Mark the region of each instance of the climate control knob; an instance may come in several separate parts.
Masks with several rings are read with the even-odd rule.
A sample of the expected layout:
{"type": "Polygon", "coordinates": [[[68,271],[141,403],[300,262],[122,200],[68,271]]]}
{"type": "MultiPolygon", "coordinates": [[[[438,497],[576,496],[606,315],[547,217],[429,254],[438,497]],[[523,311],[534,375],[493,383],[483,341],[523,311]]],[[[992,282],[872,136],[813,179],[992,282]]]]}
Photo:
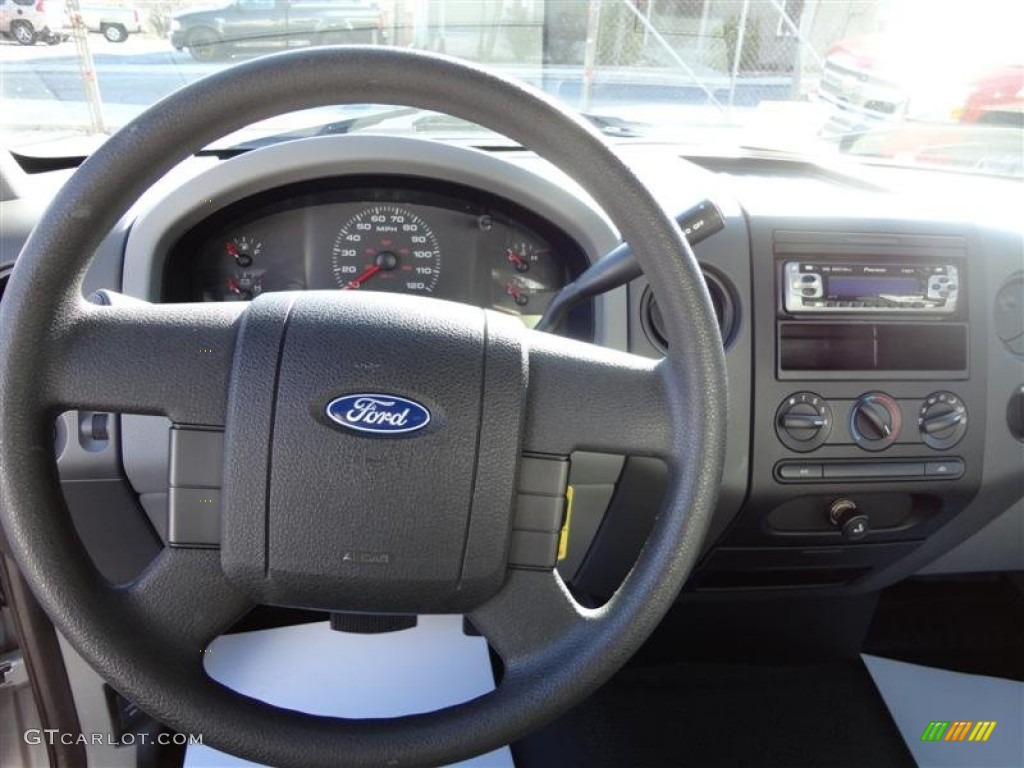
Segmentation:
{"type": "Polygon", "coordinates": [[[922,439],[926,445],[937,450],[945,450],[957,444],[966,432],[968,419],[966,408],[961,399],[952,393],[939,391],[927,396],[918,413],[918,426],[922,439]]]}
{"type": "Polygon", "coordinates": [[[850,412],[849,428],[851,436],[856,444],[868,451],[880,451],[890,446],[898,438],[901,427],[901,413],[897,402],[889,395],[879,392],[872,392],[861,396],[853,405],[850,412]]]}
{"type": "Polygon", "coordinates": [[[812,392],[799,392],[785,399],[776,412],[776,432],[781,442],[793,451],[806,452],[816,449],[826,441],[831,431],[832,419],[832,409],[824,398],[812,392]]]}

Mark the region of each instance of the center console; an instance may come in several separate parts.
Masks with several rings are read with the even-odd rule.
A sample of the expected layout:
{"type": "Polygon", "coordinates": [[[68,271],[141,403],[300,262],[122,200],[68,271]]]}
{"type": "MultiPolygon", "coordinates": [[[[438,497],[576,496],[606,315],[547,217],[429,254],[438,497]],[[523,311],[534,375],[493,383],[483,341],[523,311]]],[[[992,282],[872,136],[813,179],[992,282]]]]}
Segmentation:
{"type": "Polygon", "coordinates": [[[966,505],[979,488],[984,426],[984,390],[971,374],[984,369],[983,344],[972,344],[970,322],[972,292],[969,238],[955,233],[876,233],[850,231],[848,221],[831,230],[809,231],[752,221],[754,369],[755,373],[750,480],[748,499],[692,581],[696,591],[867,586],[886,566],[899,560],[966,505]]]}

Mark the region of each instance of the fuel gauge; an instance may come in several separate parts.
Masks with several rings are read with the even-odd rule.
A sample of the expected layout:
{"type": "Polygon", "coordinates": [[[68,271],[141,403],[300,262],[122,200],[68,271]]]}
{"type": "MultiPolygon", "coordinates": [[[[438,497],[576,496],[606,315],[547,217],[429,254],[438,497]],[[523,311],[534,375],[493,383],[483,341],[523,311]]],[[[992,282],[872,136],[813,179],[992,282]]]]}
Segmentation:
{"type": "Polygon", "coordinates": [[[254,259],[262,255],[263,247],[262,241],[254,237],[240,235],[227,240],[225,247],[226,254],[235,262],[237,266],[246,269],[253,264],[254,259]]]}
{"type": "Polygon", "coordinates": [[[516,272],[523,273],[529,272],[533,266],[539,263],[543,257],[549,253],[549,249],[532,244],[526,241],[521,241],[506,248],[506,259],[516,272]]]}

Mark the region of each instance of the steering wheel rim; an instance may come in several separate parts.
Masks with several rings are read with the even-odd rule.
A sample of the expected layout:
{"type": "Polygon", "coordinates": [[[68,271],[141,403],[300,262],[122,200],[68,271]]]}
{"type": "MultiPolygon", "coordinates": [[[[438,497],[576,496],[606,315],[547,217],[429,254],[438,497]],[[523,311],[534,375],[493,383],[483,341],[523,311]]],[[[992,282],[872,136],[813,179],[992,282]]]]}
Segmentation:
{"type": "Polygon", "coordinates": [[[371,47],[309,49],[266,56],[211,75],[157,103],[105,142],[61,189],[24,246],[0,308],[0,468],[0,513],[12,554],[47,613],[71,643],[113,686],[154,716],[184,732],[203,733],[206,743],[253,760],[282,765],[432,764],[466,758],[509,742],[568,709],[610,677],[641,644],[671,605],[695,561],[717,497],[726,441],[725,368],[720,335],[697,262],[674,222],[593,128],[539,92],[472,65],[442,56],[371,47]],[[647,274],[669,329],[670,355],[657,365],[533,332],[492,331],[530,359],[522,442],[566,451],[578,444],[559,434],[589,428],[583,447],[621,445],[625,452],[658,454],[670,468],[663,510],[636,565],[605,607],[590,611],[577,606],[553,571],[509,570],[500,589],[469,614],[506,663],[506,676],[494,693],[435,712],[387,720],[346,721],[281,710],[235,693],[204,676],[196,651],[253,601],[244,588],[224,577],[219,557],[207,550],[166,550],[136,584],[114,589],[102,581],[73,532],[60,491],[50,437],[54,414],[70,407],[164,413],[183,423],[225,424],[225,397],[238,337],[247,320],[237,306],[184,305],[186,309],[127,301],[99,308],[81,299],[82,280],[99,240],[146,189],[174,165],[220,136],[264,118],[301,108],[348,103],[393,103],[448,113],[503,133],[561,168],[585,188],[617,224],[647,274]],[[184,395],[175,364],[192,365],[199,338],[216,350],[184,395]],[[591,379],[584,391],[594,429],[578,423],[579,389],[569,384],[584,375],[591,379]],[[129,387],[99,370],[113,358],[140,386],[129,387]],[[147,339],[160,338],[165,360],[146,357],[147,339]],[[206,597],[201,605],[181,603],[182,593],[206,597]],[[347,72],[370,73],[361,80],[344,76],[347,72]]]}

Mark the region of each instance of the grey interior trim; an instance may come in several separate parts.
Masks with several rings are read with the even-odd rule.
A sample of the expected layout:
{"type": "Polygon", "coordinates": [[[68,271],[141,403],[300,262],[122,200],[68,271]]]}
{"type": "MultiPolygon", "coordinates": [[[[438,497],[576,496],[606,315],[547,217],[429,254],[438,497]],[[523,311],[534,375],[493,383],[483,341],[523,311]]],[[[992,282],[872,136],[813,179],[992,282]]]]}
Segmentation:
{"type": "Polygon", "coordinates": [[[967,573],[985,571],[1024,571],[1024,500],[1020,500],[975,534],[918,571],[919,574],[967,573]]]}

